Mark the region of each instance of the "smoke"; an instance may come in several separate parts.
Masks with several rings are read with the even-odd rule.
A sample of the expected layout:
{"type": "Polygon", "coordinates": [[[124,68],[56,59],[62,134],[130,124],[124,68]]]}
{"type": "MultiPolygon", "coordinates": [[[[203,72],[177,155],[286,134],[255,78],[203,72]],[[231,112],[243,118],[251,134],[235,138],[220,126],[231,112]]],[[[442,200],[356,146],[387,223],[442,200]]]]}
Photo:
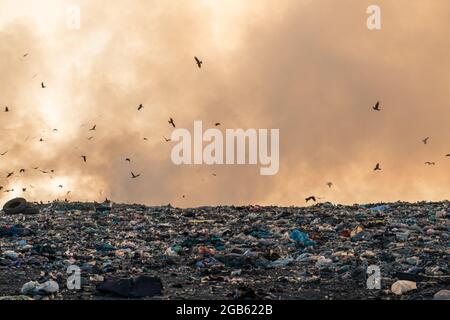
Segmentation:
{"type": "Polygon", "coordinates": [[[352,0],[343,5],[331,0],[311,1],[231,1],[131,1],[125,2],[83,1],[43,1],[38,4],[24,1],[2,1],[0,8],[4,14],[0,22],[0,106],[9,106],[10,112],[0,114],[1,152],[8,151],[0,160],[0,185],[12,192],[0,194],[1,200],[23,195],[30,200],[51,200],[55,198],[77,200],[100,200],[107,197],[116,201],[184,206],[251,203],[289,205],[302,204],[304,197],[313,194],[328,201],[344,203],[409,200],[443,200],[450,192],[449,159],[444,156],[450,152],[448,119],[450,98],[447,93],[450,45],[447,40],[449,25],[446,15],[450,6],[447,1],[378,1],[382,14],[382,31],[369,31],[366,27],[368,1],[352,0]],[[166,143],[163,136],[170,137],[172,129],[166,121],[172,116],[178,127],[192,129],[194,120],[202,120],[205,127],[220,121],[222,128],[280,128],[280,172],[275,176],[259,176],[259,166],[175,166],[169,158],[173,143],[166,143]],[[66,26],[66,6],[77,3],[81,10],[81,30],[69,30],[66,26]],[[201,71],[196,67],[193,56],[199,56],[205,62],[201,71]],[[371,106],[380,99],[382,112],[373,112],[371,106]],[[374,173],[372,169],[378,161],[384,171],[374,173]],[[424,161],[436,161],[436,167],[425,166],[424,161]],[[431,137],[428,146],[420,142],[427,136],[431,137]],[[142,174],[138,179],[131,179],[131,172],[142,174]],[[329,180],[335,184],[331,189],[325,185],[329,180]],[[6,174],[14,171],[14,175],[6,180],[6,174]],[[136,110],[142,102],[144,110],[136,110]],[[85,164],[81,155],[88,156],[85,164]],[[42,90],[41,81],[48,87],[42,90]]]}

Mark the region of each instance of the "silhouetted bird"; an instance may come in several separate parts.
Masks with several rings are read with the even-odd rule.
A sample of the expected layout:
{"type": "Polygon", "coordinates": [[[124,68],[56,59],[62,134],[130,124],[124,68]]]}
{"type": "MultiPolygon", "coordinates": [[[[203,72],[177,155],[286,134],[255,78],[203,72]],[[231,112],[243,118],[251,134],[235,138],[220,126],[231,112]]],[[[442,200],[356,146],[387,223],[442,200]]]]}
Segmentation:
{"type": "Polygon", "coordinates": [[[24,169],[20,169],[20,173],[25,173],[26,170],[24,169]]]}
{"type": "Polygon", "coordinates": [[[86,161],[87,163],[87,156],[81,156],[81,157],[85,163],[86,161]]]}
{"type": "Polygon", "coordinates": [[[148,141],[148,139],[144,137],[143,139],[144,141],[148,141]]]}
{"type": "Polygon", "coordinates": [[[215,177],[217,177],[217,174],[215,173],[211,174],[215,177]]]}
{"type": "Polygon", "coordinates": [[[45,84],[43,83],[45,82],[41,82],[41,88],[46,88],[45,84]]]}
{"type": "Polygon", "coordinates": [[[95,125],[89,130],[91,131],[95,131],[97,126],[95,125]]]}
{"type": "Polygon", "coordinates": [[[163,136],[163,138],[164,138],[166,142],[170,142],[172,140],[163,136]]]}
{"type": "Polygon", "coordinates": [[[432,165],[434,166],[435,164],[435,162],[431,162],[427,161],[426,163],[425,161],[425,165],[433,166],[432,165]]]}
{"type": "Polygon", "coordinates": [[[375,169],[374,167],[374,171],[381,171],[381,168],[379,163],[377,163],[375,169]]]}
{"type": "Polygon", "coordinates": [[[10,111],[8,107],[6,105],[4,112],[9,112],[10,111]]]}
{"type": "Polygon", "coordinates": [[[220,126],[222,124],[220,123],[215,123],[215,126],[220,126]]]}
{"type": "Polygon", "coordinates": [[[15,172],[10,172],[12,173],[8,173],[6,178],[7,178],[11,177],[14,173],[15,172]]]}
{"type": "Polygon", "coordinates": [[[30,53],[25,53],[23,56],[23,58],[27,57],[29,54],[30,53]]]}
{"type": "Polygon", "coordinates": [[[5,152],[0,154],[0,156],[3,156],[7,154],[8,152],[9,151],[5,151],[5,152]]]}
{"type": "Polygon", "coordinates": [[[331,182],[327,182],[326,184],[330,189],[333,185],[333,183],[331,182]]]}
{"type": "Polygon", "coordinates": [[[39,142],[43,142],[44,141],[43,138],[40,138],[39,142]]]}
{"type": "Polygon", "coordinates": [[[375,106],[373,106],[373,110],[377,111],[381,111],[380,106],[380,102],[377,102],[375,106]]]}
{"type": "Polygon", "coordinates": [[[138,108],[138,111],[142,110],[144,107],[141,103],[138,108]]]}
{"type": "Polygon", "coordinates": [[[427,137],[421,141],[425,144],[427,144],[429,139],[431,138],[427,137]]]}
{"type": "Polygon", "coordinates": [[[168,122],[170,124],[175,128],[176,128],[176,126],[173,119],[171,117],[168,122]]]}
{"type": "Polygon", "coordinates": [[[199,68],[201,68],[203,63],[204,62],[198,59],[200,58],[194,57],[195,60],[198,67],[199,68]]]}
{"type": "Polygon", "coordinates": [[[450,157],[450,154],[447,154],[446,157],[450,157]]]}
{"type": "Polygon", "coordinates": [[[63,185],[60,185],[57,187],[62,188],[63,188],[63,185]]]}
{"type": "Polygon", "coordinates": [[[94,138],[92,136],[87,139],[88,140],[92,140],[94,138]]]}
{"type": "Polygon", "coordinates": [[[25,192],[26,192],[27,189],[26,188],[22,188],[22,191],[25,192]]]}
{"type": "Polygon", "coordinates": [[[312,201],[316,202],[317,201],[315,196],[311,196],[305,199],[305,200],[307,203],[312,200],[312,201]]]}
{"type": "Polygon", "coordinates": [[[135,179],[141,176],[141,174],[137,174],[137,175],[132,172],[131,173],[132,179],[135,179]]]}
{"type": "Polygon", "coordinates": [[[126,158],[125,161],[130,162],[131,162],[131,159],[130,158],[126,158]]]}

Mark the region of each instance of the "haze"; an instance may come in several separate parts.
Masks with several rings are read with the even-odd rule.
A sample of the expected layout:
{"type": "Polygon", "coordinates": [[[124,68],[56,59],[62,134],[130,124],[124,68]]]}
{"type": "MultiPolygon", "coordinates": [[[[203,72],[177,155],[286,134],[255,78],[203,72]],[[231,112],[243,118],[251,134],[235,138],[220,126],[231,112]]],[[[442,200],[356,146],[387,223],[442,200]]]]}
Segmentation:
{"type": "Polygon", "coordinates": [[[0,160],[1,203],[15,196],[24,196],[30,201],[61,199],[99,201],[107,197],[115,201],[156,205],[171,203],[180,207],[224,204],[303,205],[305,197],[311,195],[336,203],[361,203],[402,200],[409,201],[449,199],[450,190],[450,132],[450,42],[450,2],[446,0],[378,0],[382,15],[382,30],[368,31],[366,9],[373,1],[347,0],[344,4],[336,0],[184,1],[119,1],[1,0],[0,5],[0,108],[9,107],[10,113],[0,112],[0,153],[8,151],[0,160]],[[192,129],[194,121],[200,120],[212,127],[219,121],[222,128],[255,128],[280,129],[280,170],[276,176],[260,176],[258,166],[175,166],[170,159],[173,144],[164,140],[173,130],[166,120],[174,117],[177,127],[192,129]],[[81,29],[72,31],[66,27],[68,5],[78,5],[81,9],[81,29]],[[195,65],[194,55],[205,61],[201,70],[195,65]],[[372,111],[372,105],[381,100],[381,112],[372,111]],[[383,171],[373,172],[375,163],[380,163],[383,171]],[[138,179],[131,179],[130,171],[141,174],[138,179]],[[434,161],[436,166],[424,166],[425,161],[434,161]],[[45,174],[38,170],[54,170],[54,174],[45,174]],[[426,137],[431,137],[426,146],[420,141],[426,137]],[[88,131],[95,123],[97,131],[88,131]],[[6,180],[7,172],[15,174],[6,180]],[[87,155],[86,164],[80,156],[87,155]],[[333,181],[332,189],[325,184],[333,181]],[[42,90],[41,81],[48,87],[42,90]]]}

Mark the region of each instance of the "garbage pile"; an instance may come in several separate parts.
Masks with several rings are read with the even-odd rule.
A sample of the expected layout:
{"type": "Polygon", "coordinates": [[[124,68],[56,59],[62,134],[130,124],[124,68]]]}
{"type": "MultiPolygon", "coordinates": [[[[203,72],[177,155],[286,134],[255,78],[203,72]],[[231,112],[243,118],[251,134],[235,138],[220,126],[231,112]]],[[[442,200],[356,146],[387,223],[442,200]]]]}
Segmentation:
{"type": "Polygon", "coordinates": [[[228,206],[182,209],[169,206],[153,207],[134,205],[56,202],[48,204],[33,204],[34,215],[26,211],[0,213],[0,299],[290,299],[449,299],[450,202],[436,203],[422,202],[343,206],[325,203],[303,208],[292,207],[228,206]]]}

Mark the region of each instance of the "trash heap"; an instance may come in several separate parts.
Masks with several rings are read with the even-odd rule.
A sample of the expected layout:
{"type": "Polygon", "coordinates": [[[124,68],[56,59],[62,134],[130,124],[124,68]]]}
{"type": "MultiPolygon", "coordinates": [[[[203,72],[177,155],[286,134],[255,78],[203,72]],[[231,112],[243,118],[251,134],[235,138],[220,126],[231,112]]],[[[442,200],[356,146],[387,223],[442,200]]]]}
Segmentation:
{"type": "Polygon", "coordinates": [[[436,203],[427,202],[360,205],[347,206],[325,203],[303,208],[291,207],[227,206],[180,209],[169,206],[153,207],[134,205],[56,202],[49,204],[33,204],[33,214],[0,212],[0,299],[290,299],[449,299],[450,202],[436,203]],[[69,266],[79,268],[80,288],[67,285],[72,274],[68,271],[69,266]],[[368,271],[369,266],[379,268],[379,288],[370,287],[371,275],[368,271]]]}

